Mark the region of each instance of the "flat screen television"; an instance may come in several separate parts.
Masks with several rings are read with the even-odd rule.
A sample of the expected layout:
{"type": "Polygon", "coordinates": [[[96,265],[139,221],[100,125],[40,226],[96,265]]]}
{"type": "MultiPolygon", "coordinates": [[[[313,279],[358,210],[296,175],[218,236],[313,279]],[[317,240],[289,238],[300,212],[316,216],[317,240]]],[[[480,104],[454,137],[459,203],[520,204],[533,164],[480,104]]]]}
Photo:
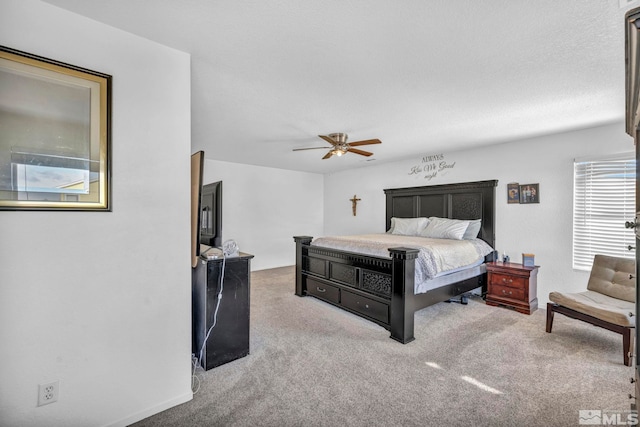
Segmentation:
{"type": "Polygon", "coordinates": [[[221,229],[222,219],[222,181],[208,184],[202,186],[201,196],[200,235],[200,243],[206,245],[213,247],[222,247],[222,241],[221,229]]]}

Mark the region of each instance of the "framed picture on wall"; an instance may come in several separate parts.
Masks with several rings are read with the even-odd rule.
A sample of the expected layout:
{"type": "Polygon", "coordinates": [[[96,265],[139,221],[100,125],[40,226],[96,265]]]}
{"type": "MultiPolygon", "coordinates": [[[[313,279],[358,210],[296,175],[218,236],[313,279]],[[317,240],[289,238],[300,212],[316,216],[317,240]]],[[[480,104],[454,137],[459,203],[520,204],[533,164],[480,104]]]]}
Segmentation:
{"type": "Polygon", "coordinates": [[[520,199],[519,184],[517,183],[510,183],[508,184],[507,185],[507,193],[508,197],[507,200],[509,204],[518,203],[520,203],[520,199]]]}
{"type": "Polygon", "coordinates": [[[0,142],[0,210],[70,210],[111,211],[110,158],[111,76],[5,47],[0,46],[0,142]]]}
{"type": "Polygon", "coordinates": [[[520,185],[519,189],[520,195],[520,203],[522,204],[535,203],[539,203],[540,194],[539,189],[539,184],[538,183],[534,184],[530,184],[520,185]]]}

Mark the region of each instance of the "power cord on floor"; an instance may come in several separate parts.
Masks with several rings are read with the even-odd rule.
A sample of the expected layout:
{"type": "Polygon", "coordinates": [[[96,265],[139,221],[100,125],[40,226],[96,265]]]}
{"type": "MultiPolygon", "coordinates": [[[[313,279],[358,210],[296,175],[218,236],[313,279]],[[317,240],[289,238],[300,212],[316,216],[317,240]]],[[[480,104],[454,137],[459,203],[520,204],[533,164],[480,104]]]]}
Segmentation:
{"type": "Polygon", "coordinates": [[[197,371],[203,369],[198,364],[198,360],[194,353],[193,355],[192,353],[192,393],[195,394],[199,391],[202,381],[200,377],[199,375],[198,377],[197,371]]]}

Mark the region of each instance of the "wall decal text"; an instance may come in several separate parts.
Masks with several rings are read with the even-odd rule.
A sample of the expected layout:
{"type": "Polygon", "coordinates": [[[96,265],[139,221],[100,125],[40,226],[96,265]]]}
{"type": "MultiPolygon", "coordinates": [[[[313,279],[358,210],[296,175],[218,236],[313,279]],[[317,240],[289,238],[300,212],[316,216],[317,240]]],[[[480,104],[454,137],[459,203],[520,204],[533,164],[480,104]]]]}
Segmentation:
{"type": "Polygon", "coordinates": [[[447,172],[455,167],[456,162],[446,162],[444,154],[436,154],[422,157],[421,161],[419,164],[412,166],[408,175],[423,175],[422,177],[427,180],[435,179],[439,174],[444,176],[447,172]]]}

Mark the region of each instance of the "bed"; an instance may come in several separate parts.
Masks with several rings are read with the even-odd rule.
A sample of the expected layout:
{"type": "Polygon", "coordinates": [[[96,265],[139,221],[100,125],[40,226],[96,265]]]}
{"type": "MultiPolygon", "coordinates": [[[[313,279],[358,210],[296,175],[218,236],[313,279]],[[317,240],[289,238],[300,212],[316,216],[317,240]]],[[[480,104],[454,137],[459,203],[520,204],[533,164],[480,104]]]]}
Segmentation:
{"type": "MultiPolygon", "coordinates": [[[[295,296],[312,296],[374,322],[389,330],[391,338],[404,344],[414,340],[414,313],[421,309],[450,299],[480,287],[486,293],[486,270],[483,263],[474,266],[473,271],[456,271],[454,278],[441,279],[433,286],[426,286],[416,292],[416,262],[421,251],[410,245],[388,247],[388,256],[334,248],[322,245],[322,241],[311,236],[295,236],[296,260],[295,296]]],[[[428,218],[433,217],[466,220],[481,220],[477,237],[494,249],[495,237],[495,191],[497,180],[460,183],[384,190],[386,197],[386,230],[390,229],[393,218],[428,218]]],[[[484,257],[484,262],[494,261],[495,254],[493,250],[484,257]]]]}

